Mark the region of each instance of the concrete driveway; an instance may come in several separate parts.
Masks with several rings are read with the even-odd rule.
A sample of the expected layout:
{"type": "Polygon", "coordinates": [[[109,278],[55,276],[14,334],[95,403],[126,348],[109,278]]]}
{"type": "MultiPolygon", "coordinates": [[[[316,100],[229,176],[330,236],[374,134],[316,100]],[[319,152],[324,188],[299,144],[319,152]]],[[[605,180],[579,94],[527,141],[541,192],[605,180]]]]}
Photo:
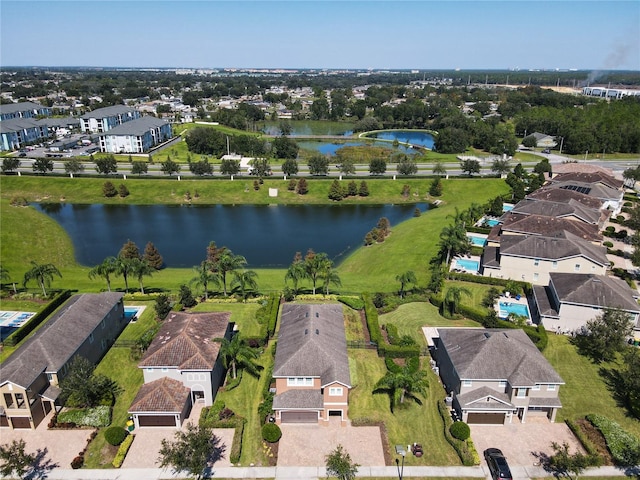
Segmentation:
{"type": "Polygon", "coordinates": [[[566,441],[570,446],[570,452],[579,451],[584,452],[578,441],[565,423],[551,423],[545,418],[539,418],[529,417],[526,424],[515,423],[504,425],[471,425],[471,437],[482,460],[482,465],[485,465],[483,454],[484,450],[491,447],[500,449],[507,459],[510,466],[531,466],[539,461],[534,454],[541,452],[548,455],[553,453],[550,446],[553,441],[560,444],[566,441]]]}
{"type": "Polygon", "coordinates": [[[380,431],[379,427],[364,427],[340,426],[340,421],[330,421],[328,426],[304,424],[284,424],[280,425],[283,434],[278,446],[278,459],[277,466],[321,466],[326,464],[325,456],[341,444],[350,455],[353,462],[363,466],[384,466],[385,462],[380,431]]]}

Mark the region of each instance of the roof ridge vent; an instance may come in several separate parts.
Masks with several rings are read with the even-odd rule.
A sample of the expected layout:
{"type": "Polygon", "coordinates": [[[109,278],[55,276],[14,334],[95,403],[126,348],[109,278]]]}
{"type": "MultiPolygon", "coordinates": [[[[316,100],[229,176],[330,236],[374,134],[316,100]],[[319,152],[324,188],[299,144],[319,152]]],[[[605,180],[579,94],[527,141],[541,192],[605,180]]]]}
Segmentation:
{"type": "Polygon", "coordinates": [[[484,332],[484,337],[488,339],[489,338],[491,337],[491,334],[488,332],[484,332]]]}

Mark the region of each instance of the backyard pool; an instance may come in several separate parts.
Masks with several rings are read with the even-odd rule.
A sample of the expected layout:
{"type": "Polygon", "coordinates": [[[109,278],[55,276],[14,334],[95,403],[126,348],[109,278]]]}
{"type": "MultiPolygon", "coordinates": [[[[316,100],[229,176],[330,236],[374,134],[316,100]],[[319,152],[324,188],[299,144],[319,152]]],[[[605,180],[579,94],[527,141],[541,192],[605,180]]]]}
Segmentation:
{"type": "Polygon", "coordinates": [[[473,260],[461,258],[456,258],[454,268],[462,269],[468,272],[477,273],[479,270],[479,266],[480,262],[476,260],[473,260]]]}
{"type": "Polygon", "coordinates": [[[487,238],[485,237],[468,234],[467,235],[472,245],[477,246],[483,247],[485,246],[487,242],[487,238]]]}
{"type": "Polygon", "coordinates": [[[495,219],[486,219],[485,222],[487,226],[493,227],[499,224],[500,222],[499,220],[495,219]]]}
{"type": "Polygon", "coordinates": [[[132,321],[135,322],[140,316],[146,307],[144,306],[128,306],[124,308],[125,319],[128,321],[132,321]]]}
{"type": "Polygon", "coordinates": [[[503,205],[503,212],[508,212],[512,210],[513,210],[514,206],[513,204],[505,203],[503,205]]]}
{"type": "Polygon", "coordinates": [[[29,320],[36,312],[8,311],[0,311],[0,341],[2,341],[29,320]]]}
{"type": "Polygon", "coordinates": [[[527,320],[530,320],[530,316],[528,306],[524,304],[507,302],[501,301],[499,304],[499,311],[498,316],[501,318],[507,318],[511,314],[522,316],[527,318],[527,320]]]}

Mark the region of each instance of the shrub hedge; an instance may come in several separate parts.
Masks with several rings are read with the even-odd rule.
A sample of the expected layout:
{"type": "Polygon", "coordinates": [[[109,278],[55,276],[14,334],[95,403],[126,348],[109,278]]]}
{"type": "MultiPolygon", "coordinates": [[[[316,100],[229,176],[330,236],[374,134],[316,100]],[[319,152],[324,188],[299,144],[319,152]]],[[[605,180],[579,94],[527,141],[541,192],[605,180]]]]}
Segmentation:
{"type": "Polygon", "coordinates": [[[614,461],[617,464],[624,466],[636,466],[640,460],[640,440],[630,433],[622,429],[618,423],[598,414],[590,414],[585,417],[601,432],[605,439],[606,444],[611,454],[614,461]]]}
{"type": "Polygon", "coordinates": [[[565,422],[570,429],[578,439],[587,453],[590,455],[599,455],[597,448],[594,445],[587,437],[583,431],[576,423],[569,419],[566,419],[565,422]]]}
{"type": "Polygon", "coordinates": [[[364,307],[364,302],[361,297],[354,297],[338,296],[337,300],[355,310],[362,310],[364,307]]]}
{"type": "Polygon", "coordinates": [[[449,427],[449,431],[453,437],[457,439],[462,441],[466,441],[470,436],[470,428],[466,422],[460,421],[456,421],[449,427]]]}
{"type": "Polygon", "coordinates": [[[453,421],[444,400],[440,399],[438,402],[438,409],[441,417],[444,423],[444,434],[447,441],[455,450],[464,466],[471,466],[476,465],[479,460],[477,453],[474,456],[475,449],[472,443],[459,440],[452,436],[449,430],[453,422],[453,421]]]}
{"type": "Polygon", "coordinates": [[[120,445],[117,453],[112,462],[112,464],[116,469],[121,467],[132,444],[135,437],[134,435],[127,435],[123,442],[120,445]]]}
{"type": "Polygon", "coordinates": [[[244,429],[246,423],[246,419],[235,414],[231,417],[220,421],[220,413],[225,409],[225,405],[223,401],[216,401],[212,407],[205,407],[202,409],[199,421],[199,425],[214,428],[235,428],[234,436],[230,452],[230,462],[233,464],[239,463],[242,449],[242,441],[244,429]]]}
{"type": "Polygon", "coordinates": [[[278,442],[282,435],[282,431],[278,425],[274,423],[265,423],[262,427],[262,436],[264,440],[270,443],[274,443],[278,442]]]}
{"type": "Polygon", "coordinates": [[[448,272],[448,279],[457,280],[480,284],[502,286],[507,286],[507,283],[514,282],[520,285],[525,293],[528,294],[532,292],[532,285],[531,283],[499,278],[455,272],[448,272]]]}
{"type": "Polygon", "coordinates": [[[71,296],[71,290],[65,290],[60,292],[46,305],[30,319],[5,339],[3,343],[7,346],[15,346],[28,335],[33,331],[51,314],[71,296]]]}
{"type": "Polygon", "coordinates": [[[113,426],[104,430],[104,435],[105,439],[109,444],[113,446],[117,446],[121,444],[125,439],[129,433],[125,429],[119,426],[113,426]]]}
{"type": "Polygon", "coordinates": [[[378,313],[376,308],[373,303],[371,294],[366,293],[362,295],[363,299],[367,325],[371,341],[379,345],[381,344],[383,340],[380,330],[378,318],[378,313]]]}

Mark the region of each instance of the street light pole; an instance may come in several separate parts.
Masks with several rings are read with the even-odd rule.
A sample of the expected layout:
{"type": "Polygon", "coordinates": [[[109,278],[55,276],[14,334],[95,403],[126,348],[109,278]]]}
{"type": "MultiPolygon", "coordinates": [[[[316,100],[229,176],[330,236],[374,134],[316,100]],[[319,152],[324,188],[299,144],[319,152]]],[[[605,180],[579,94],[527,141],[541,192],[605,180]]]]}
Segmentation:
{"type": "Polygon", "coordinates": [[[559,153],[560,156],[562,154],[562,150],[563,146],[564,137],[561,137],[561,143],[559,153]]]}
{"type": "Polygon", "coordinates": [[[399,480],[403,480],[403,472],[404,466],[405,454],[403,451],[402,456],[402,462],[400,467],[400,462],[398,458],[396,458],[396,463],[398,471],[399,480]]]}

